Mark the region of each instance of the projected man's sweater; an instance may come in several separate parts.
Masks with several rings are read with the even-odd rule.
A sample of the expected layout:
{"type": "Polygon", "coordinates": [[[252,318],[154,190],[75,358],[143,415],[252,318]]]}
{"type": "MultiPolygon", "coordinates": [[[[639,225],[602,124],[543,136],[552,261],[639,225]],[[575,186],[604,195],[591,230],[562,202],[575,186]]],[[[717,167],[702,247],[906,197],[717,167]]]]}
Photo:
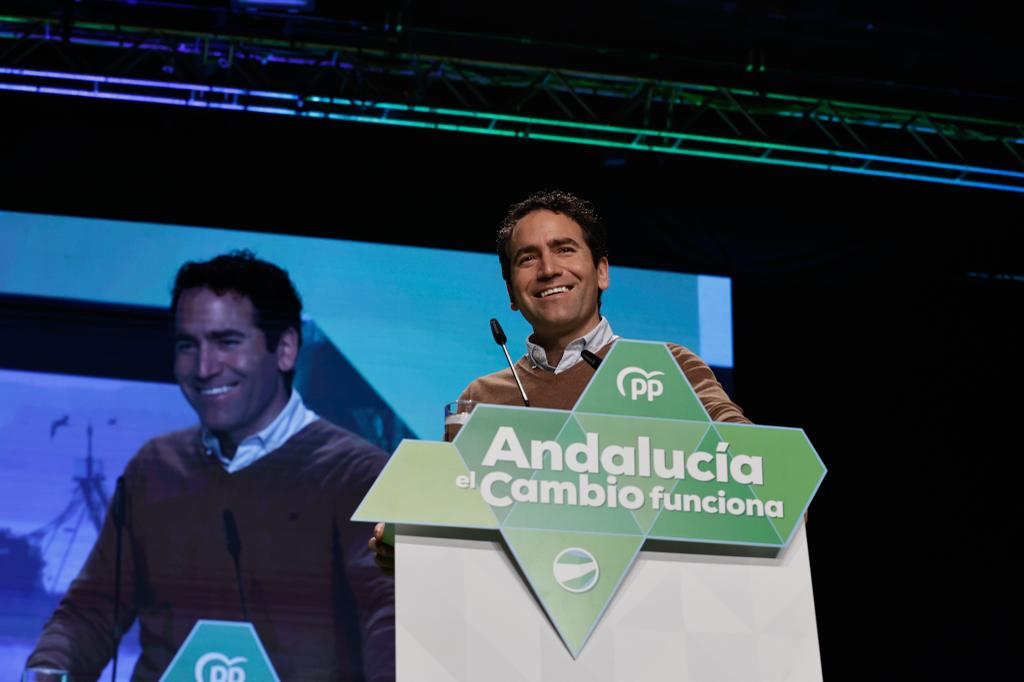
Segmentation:
{"type": "MultiPolygon", "coordinates": [[[[281,680],[391,680],[394,676],[394,620],[393,579],[382,574],[365,545],[372,526],[353,523],[348,519],[386,462],[386,454],[358,437],[321,419],[309,424],[277,450],[232,475],[204,451],[197,427],[160,437],[146,444],[124,470],[129,505],[124,536],[121,626],[124,631],[138,617],[142,652],[132,679],[158,679],[198,619],[244,620],[233,561],[226,547],[223,513],[228,508],[236,519],[241,548],[239,567],[249,615],[281,680]]],[[[88,561],[46,627],[29,664],[67,668],[75,679],[95,680],[112,653],[115,532],[109,515],[88,561]]]]}

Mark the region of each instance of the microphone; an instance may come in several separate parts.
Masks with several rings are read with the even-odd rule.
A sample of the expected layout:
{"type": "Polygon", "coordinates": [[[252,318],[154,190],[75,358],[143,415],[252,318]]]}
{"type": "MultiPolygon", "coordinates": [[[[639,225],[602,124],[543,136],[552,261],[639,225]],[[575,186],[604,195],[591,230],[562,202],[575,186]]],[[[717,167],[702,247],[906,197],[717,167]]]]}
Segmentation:
{"type": "Polygon", "coordinates": [[[230,509],[224,509],[222,514],[226,543],[226,549],[233,559],[242,612],[245,621],[250,621],[245,599],[244,591],[240,573],[240,560],[241,544],[234,515],[230,509]]]}
{"type": "Polygon", "coordinates": [[[497,320],[492,317],[490,324],[492,335],[495,341],[502,349],[504,353],[523,400],[525,406],[529,407],[530,405],[522,384],[515,369],[514,364],[507,350],[506,346],[507,338],[501,326],[497,320]]]}
{"type": "Polygon", "coordinates": [[[581,351],[581,358],[585,361],[596,371],[602,362],[602,359],[594,353],[586,349],[581,351]]]}
{"type": "Polygon", "coordinates": [[[111,516],[115,529],[116,541],[114,579],[113,634],[113,638],[115,646],[112,658],[111,682],[116,680],[118,661],[119,645],[122,633],[119,618],[119,610],[121,594],[121,575],[123,532],[126,520],[126,509],[127,505],[125,485],[123,476],[119,476],[117,480],[111,507],[111,516]]]}

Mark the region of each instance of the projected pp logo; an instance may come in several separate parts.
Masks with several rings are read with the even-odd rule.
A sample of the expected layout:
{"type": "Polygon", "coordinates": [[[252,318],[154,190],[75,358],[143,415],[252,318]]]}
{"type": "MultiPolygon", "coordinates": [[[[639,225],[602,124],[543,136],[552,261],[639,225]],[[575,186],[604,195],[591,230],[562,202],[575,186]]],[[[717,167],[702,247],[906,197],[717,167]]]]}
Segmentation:
{"type": "Polygon", "coordinates": [[[246,682],[246,674],[244,669],[238,665],[248,660],[244,657],[229,658],[220,652],[209,652],[200,657],[196,662],[194,671],[195,677],[195,682],[246,682]]]}
{"type": "Polygon", "coordinates": [[[643,398],[650,402],[662,394],[664,390],[664,386],[661,380],[654,378],[665,374],[661,371],[654,371],[648,372],[639,367],[631,366],[623,368],[616,376],[616,385],[619,393],[624,397],[628,397],[634,401],[643,398]]]}
{"type": "Polygon", "coordinates": [[[563,550],[556,557],[553,563],[553,574],[556,581],[563,589],[573,593],[580,593],[587,592],[595,586],[599,577],[599,566],[593,555],[581,548],[572,547],[563,550]]]}

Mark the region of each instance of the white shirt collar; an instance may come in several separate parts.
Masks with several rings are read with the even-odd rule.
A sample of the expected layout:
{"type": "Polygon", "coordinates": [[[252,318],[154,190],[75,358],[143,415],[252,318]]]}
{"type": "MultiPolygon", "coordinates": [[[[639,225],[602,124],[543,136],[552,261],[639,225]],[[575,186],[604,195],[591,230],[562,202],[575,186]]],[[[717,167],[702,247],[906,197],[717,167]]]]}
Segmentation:
{"type": "Polygon", "coordinates": [[[201,427],[202,442],[208,455],[217,457],[229,473],[234,473],[250,465],[279,448],[300,430],[317,419],[317,415],[305,406],[298,391],[293,389],[288,402],[275,419],[262,430],[244,439],[238,446],[233,458],[224,457],[218,438],[204,426],[201,427]]]}
{"type": "Polygon", "coordinates": [[[569,369],[582,360],[581,352],[585,349],[595,353],[612,341],[618,338],[613,332],[606,318],[601,317],[599,323],[589,332],[582,337],[575,339],[567,345],[557,366],[552,366],[548,363],[546,351],[527,337],[526,343],[527,349],[527,355],[533,367],[543,369],[558,374],[569,369]]]}

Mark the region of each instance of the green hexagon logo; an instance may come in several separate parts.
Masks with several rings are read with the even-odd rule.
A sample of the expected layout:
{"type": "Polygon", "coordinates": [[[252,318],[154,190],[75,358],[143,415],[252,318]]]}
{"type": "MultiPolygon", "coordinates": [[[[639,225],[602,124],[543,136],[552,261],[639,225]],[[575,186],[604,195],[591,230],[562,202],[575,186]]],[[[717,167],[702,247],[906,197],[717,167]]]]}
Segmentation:
{"type": "Polygon", "coordinates": [[[279,678],[270,661],[252,624],[247,622],[199,620],[194,627],[160,679],[161,682],[278,682],[279,678]]]}
{"type": "Polygon", "coordinates": [[[660,548],[721,547],[721,553],[775,553],[787,545],[827,470],[801,429],[712,422],[665,344],[621,340],[616,343],[571,411],[479,405],[452,443],[403,442],[353,517],[360,521],[386,521],[428,527],[497,529],[572,656],[578,656],[645,542],[660,548]]]}
{"type": "Polygon", "coordinates": [[[708,415],[665,344],[634,341],[624,342],[619,340],[607,355],[575,406],[573,412],[656,418],[710,421],[708,415]]]}

